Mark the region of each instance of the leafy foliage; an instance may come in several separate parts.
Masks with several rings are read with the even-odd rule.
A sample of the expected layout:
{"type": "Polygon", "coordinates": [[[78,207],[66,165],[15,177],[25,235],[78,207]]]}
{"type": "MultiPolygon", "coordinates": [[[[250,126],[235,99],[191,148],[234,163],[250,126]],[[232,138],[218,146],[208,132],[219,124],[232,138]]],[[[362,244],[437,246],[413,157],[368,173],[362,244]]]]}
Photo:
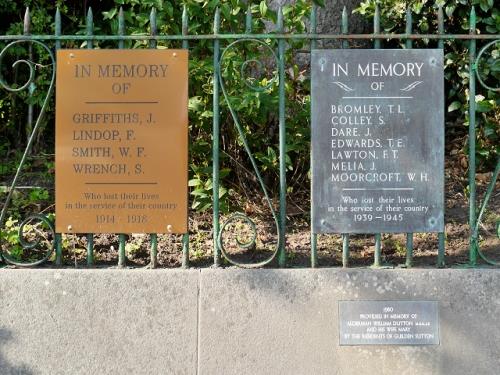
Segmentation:
{"type": "MultiPolygon", "coordinates": [[[[0,0],[3,11],[4,34],[22,34],[24,5],[31,6],[31,32],[35,34],[53,33],[55,8],[60,7],[64,34],[85,34],[85,18],[87,5],[93,8],[95,34],[118,34],[119,8],[124,10],[125,33],[129,35],[148,35],[151,29],[150,20],[151,9],[156,8],[158,34],[181,34],[182,5],[186,6],[188,17],[188,34],[213,34],[213,16],[217,7],[221,10],[220,33],[240,33],[245,31],[246,13],[248,1],[235,0],[90,0],[83,2],[72,0],[28,0],[15,2],[0,0]]],[[[213,82],[214,78],[213,41],[209,40],[190,41],[189,54],[190,177],[189,182],[193,210],[208,210],[212,204],[212,170],[213,82]]],[[[254,91],[242,85],[226,85],[231,105],[236,112],[265,183],[272,195],[277,193],[279,181],[278,117],[278,85],[276,81],[264,90],[254,91]]],[[[285,94],[287,105],[287,139],[285,160],[288,172],[288,192],[293,195],[309,189],[309,84],[306,68],[297,63],[297,51],[308,47],[304,41],[288,41],[285,54],[286,74],[285,94]]],[[[225,101],[221,95],[220,119],[221,123],[221,182],[219,192],[222,211],[228,210],[237,191],[240,195],[259,188],[252,167],[225,101]]],[[[0,98],[0,132],[0,158],[10,160],[0,168],[0,178],[9,174],[26,140],[29,130],[26,126],[27,104],[31,103],[38,107],[43,100],[48,81],[48,73],[42,69],[37,72],[36,88],[31,95],[26,91],[19,95],[4,92],[0,98]]],[[[445,52],[449,118],[464,119],[467,126],[468,66],[467,42],[446,41],[445,52]]],[[[500,150],[499,97],[497,93],[483,89],[479,85],[476,99],[478,114],[478,131],[477,150],[480,160],[485,167],[490,167],[500,150]]],[[[286,32],[307,33],[306,22],[313,3],[321,6],[324,1],[296,0],[293,5],[285,5],[283,9],[286,32]]],[[[454,1],[441,1],[446,17],[445,24],[447,33],[468,33],[469,2],[464,0],[454,1]]],[[[386,32],[404,32],[406,2],[402,0],[381,1],[381,25],[386,32]]],[[[414,30],[421,33],[433,33],[437,31],[436,6],[429,0],[411,1],[412,12],[415,16],[414,30]]],[[[278,13],[269,7],[266,0],[250,1],[253,33],[274,32],[278,13]]],[[[500,29],[500,15],[492,0],[472,0],[478,14],[477,32],[498,33],[500,29]]],[[[244,60],[258,59],[262,51],[249,45],[243,54],[232,54],[222,73],[225,78],[237,76],[244,60]]],[[[498,63],[498,44],[485,57],[485,63],[479,67],[482,75],[488,83],[498,82],[500,71],[498,63]]],[[[37,143],[38,149],[53,154],[53,101],[45,118],[46,128],[37,143]]],[[[264,87],[269,84],[277,69],[276,65],[265,65],[265,75],[251,75],[252,85],[264,87]]],[[[356,11],[371,20],[374,13],[375,1],[364,0],[356,11]]],[[[24,82],[27,72],[20,70],[12,74],[1,73],[19,85],[24,82]]],[[[125,48],[149,48],[149,41],[126,41],[125,48]]],[[[181,48],[181,41],[158,41],[158,48],[181,48]]],[[[117,41],[102,41],[94,44],[94,48],[117,48],[117,41]]],[[[86,47],[86,42],[64,41],[63,48],[86,47]]],[[[434,46],[435,41],[415,42],[415,47],[434,46]]],[[[34,51],[40,54],[40,64],[48,64],[48,56],[41,51],[34,51]]],[[[276,51],[278,42],[267,40],[268,44],[276,51]]],[[[20,47],[15,53],[20,56],[28,52],[20,47]]],[[[221,48],[225,48],[230,42],[221,41],[221,48]]],[[[390,42],[386,47],[397,46],[397,42],[390,42]]]]}
{"type": "MultiPolygon", "coordinates": [[[[450,34],[460,34],[469,33],[470,25],[471,6],[475,7],[477,23],[475,32],[479,34],[487,33],[500,34],[500,10],[493,0],[440,0],[436,2],[428,0],[419,0],[409,3],[414,18],[413,27],[415,33],[436,33],[438,29],[437,16],[437,6],[443,6],[445,18],[444,22],[445,28],[444,32],[450,34]]],[[[462,119],[465,126],[469,126],[468,110],[469,88],[469,41],[447,40],[445,44],[445,71],[446,87],[449,118],[462,119]]],[[[500,152],[500,93],[485,89],[477,82],[477,93],[475,100],[477,109],[476,122],[477,131],[476,148],[476,154],[481,168],[492,169],[500,152]]],[[[388,33],[404,33],[406,24],[406,9],[408,2],[403,0],[390,0],[379,3],[382,29],[388,33]]],[[[500,43],[496,43],[485,54],[478,67],[479,73],[490,86],[497,87],[500,80],[500,66],[498,58],[500,54],[500,43]]],[[[364,0],[355,11],[370,20],[374,17],[376,0],[364,0]]],[[[415,44],[415,47],[435,47],[436,42],[425,40],[415,44]]],[[[477,52],[487,43],[477,44],[477,52]]],[[[396,46],[390,42],[387,47],[396,46]]],[[[405,41],[398,44],[402,47],[405,41]]]]}
{"type": "MultiPolygon", "coordinates": [[[[84,35],[86,31],[85,22],[86,6],[92,6],[94,17],[94,34],[117,35],[119,12],[123,9],[126,35],[148,35],[151,29],[150,16],[152,8],[156,8],[156,21],[159,34],[181,34],[182,4],[188,9],[188,34],[212,34],[215,10],[219,6],[221,13],[220,33],[240,33],[245,31],[247,0],[186,0],[181,3],[174,0],[108,0],[80,2],[69,0],[59,0],[55,2],[45,0],[10,3],[6,8],[12,11],[5,34],[23,34],[24,4],[31,7],[31,33],[36,34],[54,33],[54,12],[59,6],[62,16],[63,34],[84,35]]],[[[189,102],[190,130],[190,180],[192,208],[202,211],[212,207],[212,139],[213,113],[212,102],[214,73],[213,52],[213,42],[209,40],[190,41],[189,78],[190,97],[189,102]]],[[[273,195],[278,189],[278,120],[276,115],[278,103],[277,84],[273,84],[268,91],[257,92],[239,87],[228,87],[228,92],[245,132],[259,169],[263,172],[264,181],[273,195]]],[[[287,110],[287,131],[288,139],[286,160],[288,170],[293,172],[289,190],[302,189],[307,185],[308,159],[308,117],[309,103],[308,84],[304,74],[294,60],[294,50],[303,46],[303,42],[290,42],[286,51],[287,76],[286,88],[287,110]]],[[[221,94],[221,182],[219,192],[222,211],[228,210],[232,194],[236,191],[259,190],[253,171],[225,102],[221,94]]],[[[22,149],[30,130],[26,126],[27,104],[41,105],[48,85],[48,73],[37,72],[36,88],[30,95],[27,90],[20,94],[5,93],[0,99],[0,116],[9,120],[0,125],[2,133],[6,135],[0,143],[0,158],[6,157],[15,164],[19,156],[14,150],[22,149]]],[[[251,2],[252,29],[255,33],[272,32],[277,21],[277,13],[264,0],[251,2]]],[[[283,10],[286,30],[290,32],[304,32],[307,28],[305,22],[313,2],[306,0],[297,0],[294,5],[284,5],[283,10]]],[[[53,153],[54,127],[47,126],[37,144],[38,149],[53,153]]],[[[125,48],[149,48],[149,41],[125,41],[125,48]]],[[[176,41],[158,41],[157,48],[181,48],[181,43],[176,41]]],[[[63,41],[62,48],[86,48],[86,42],[63,41]]],[[[94,48],[116,48],[118,43],[114,41],[94,42],[94,48]]],[[[52,101],[45,117],[45,125],[54,123],[52,101]]],[[[259,51],[248,48],[246,59],[258,58],[259,51]]],[[[27,72],[17,72],[13,80],[20,83],[26,78],[27,72]]],[[[237,56],[231,68],[236,72],[243,61],[237,56]]],[[[42,53],[38,62],[45,65],[48,61],[48,57],[42,53]]],[[[21,56],[27,54],[28,50],[18,49],[15,54],[21,56]]],[[[269,67],[271,75],[275,75],[277,66],[269,67]]],[[[10,168],[2,172],[6,177],[9,173],[10,168]]],[[[221,48],[225,48],[227,43],[221,41],[221,48]]],[[[271,45],[276,51],[277,43],[271,45]]]]}

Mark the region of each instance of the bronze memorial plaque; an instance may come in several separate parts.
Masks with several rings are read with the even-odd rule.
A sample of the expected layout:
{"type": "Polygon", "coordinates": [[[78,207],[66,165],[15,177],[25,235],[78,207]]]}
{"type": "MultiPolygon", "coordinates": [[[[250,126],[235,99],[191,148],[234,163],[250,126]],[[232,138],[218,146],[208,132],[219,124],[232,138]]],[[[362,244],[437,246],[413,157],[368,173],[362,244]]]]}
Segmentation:
{"type": "Polygon", "coordinates": [[[56,127],[56,231],[63,233],[187,233],[187,205],[188,71],[187,50],[58,50],[57,55],[56,127]]]}

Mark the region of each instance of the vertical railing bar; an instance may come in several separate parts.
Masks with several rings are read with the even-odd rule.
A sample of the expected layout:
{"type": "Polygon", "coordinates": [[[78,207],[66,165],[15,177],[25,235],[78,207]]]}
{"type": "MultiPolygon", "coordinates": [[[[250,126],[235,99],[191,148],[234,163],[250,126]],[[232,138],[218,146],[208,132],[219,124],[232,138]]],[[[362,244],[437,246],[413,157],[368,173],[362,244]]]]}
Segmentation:
{"type": "MultiPolygon", "coordinates": [[[[183,5],[182,20],[182,34],[183,36],[187,36],[188,34],[188,13],[186,4],[183,5]]],[[[189,47],[189,43],[187,39],[183,39],[182,42],[182,48],[184,49],[188,49],[189,47]]]]}
{"type": "Polygon", "coordinates": [[[342,266],[345,268],[349,267],[349,235],[348,233],[344,233],[343,235],[342,233],[342,266]]]}
{"type": "MultiPolygon", "coordinates": [[[[33,123],[34,110],[34,106],[31,102],[28,106],[27,122],[25,128],[26,132],[26,136],[29,137],[32,131],[33,123]]],[[[31,34],[31,20],[29,7],[26,7],[25,12],[23,26],[23,34],[27,36],[31,34]]],[[[34,60],[33,59],[33,49],[31,43],[28,48],[28,56],[30,61],[34,60]]],[[[29,98],[31,98],[33,93],[34,84],[32,82],[28,89],[29,98]]]]}
{"type": "MultiPolygon", "coordinates": [[[[406,260],[405,265],[407,268],[411,268],[413,263],[413,233],[409,232],[406,235],[406,260]]],[[[410,35],[412,32],[412,17],[411,8],[412,7],[408,6],[406,12],[406,34],[410,35]]],[[[412,49],[412,39],[407,39],[405,45],[407,49],[412,49]]]]}
{"type": "MultiPolygon", "coordinates": [[[[56,254],[55,263],[58,267],[62,265],[62,237],[60,233],[56,233],[54,241],[55,241],[55,250],[56,254]]],[[[61,16],[60,11],[58,6],[55,15],[55,35],[59,37],[62,33],[61,26],[61,16]]],[[[56,39],[55,44],[55,49],[57,50],[61,48],[61,41],[56,39]]]]}
{"type": "Polygon", "coordinates": [[[152,233],[151,235],[150,233],[150,261],[149,268],[153,269],[157,267],[158,263],[157,257],[158,247],[158,236],[156,233],[152,233]]]}
{"type": "MultiPolygon", "coordinates": [[[[373,28],[374,34],[380,34],[380,11],[378,1],[375,6],[375,10],[373,22],[373,28]]],[[[376,49],[380,49],[381,47],[381,40],[379,39],[375,39],[374,42],[374,48],[376,49]]]]}
{"type": "MultiPolygon", "coordinates": [[[[188,223],[188,229],[187,233],[183,234],[182,239],[182,268],[189,268],[189,221],[188,223]]],[[[187,8],[186,4],[183,5],[182,20],[182,35],[188,35],[188,17],[187,8]]],[[[182,42],[182,49],[189,49],[189,42],[185,38],[182,42]]]]}
{"type": "MultiPolygon", "coordinates": [[[[440,35],[444,34],[444,16],[443,12],[442,5],[439,5],[438,8],[438,34],[440,35]]],[[[440,49],[444,49],[444,40],[440,39],[438,41],[438,48],[440,49]]]]}
{"type": "MultiPolygon", "coordinates": [[[[318,266],[317,245],[317,234],[311,231],[311,267],[314,268],[318,266]]],[[[317,5],[313,4],[311,9],[310,20],[310,34],[316,34],[316,28],[317,24],[316,19],[317,5]]],[[[317,49],[317,41],[314,39],[310,39],[310,59],[312,64],[312,50],[317,49]]],[[[311,218],[313,217],[312,212],[312,203],[311,206],[311,218]]],[[[312,109],[312,94],[311,97],[311,102],[310,104],[312,109]]],[[[310,118],[311,121],[312,113],[313,112],[309,112],[311,113],[310,118]]],[[[312,92],[312,82],[310,89],[312,92]]],[[[311,162],[312,160],[312,151],[311,153],[311,162]]]]}
{"type": "MultiPolygon", "coordinates": [[[[59,36],[62,35],[62,31],[61,16],[59,7],[56,8],[55,19],[55,36],[59,36]]],[[[55,43],[55,49],[57,50],[61,48],[61,42],[60,40],[56,40],[55,43]]]]}
{"type": "MultiPolygon", "coordinates": [[[[220,41],[217,37],[213,43],[213,62],[214,66],[213,79],[213,140],[212,154],[213,170],[212,176],[213,180],[213,236],[214,258],[214,266],[219,267],[221,264],[221,256],[217,238],[219,234],[220,223],[219,222],[219,180],[220,176],[219,165],[219,152],[220,144],[219,139],[220,135],[219,110],[219,89],[218,72],[220,68],[219,63],[220,45],[220,41]]],[[[219,33],[220,25],[220,8],[217,6],[214,19],[213,32],[215,36],[219,33]]]]}
{"type": "Polygon", "coordinates": [[[252,15],[251,4],[250,1],[247,7],[245,23],[245,33],[247,34],[251,34],[252,32],[252,15]]]}
{"type": "Polygon", "coordinates": [[[381,267],[381,235],[380,233],[376,233],[375,236],[375,247],[374,262],[373,266],[374,268],[381,267]]]}
{"type": "MultiPolygon", "coordinates": [[[[476,223],[476,186],[475,182],[476,162],[475,157],[476,143],[475,121],[476,111],[475,94],[476,90],[475,83],[475,76],[476,42],[473,38],[469,42],[469,189],[470,193],[469,200],[469,208],[470,244],[469,255],[470,265],[475,266],[477,262],[477,244],[474,238],[473,233],[476,223]]],[[[470,21],[469,34],[475,34],[476,20],[475,7],[472,6],[470,17],[470,21]]]]}
{"type": "MultiPolygon", "coordinates": [[[[437,268],[441,268],[445,266],[445,232],[438,232],[438,251],[437,268]]],[[[439,5],[438,10],[438,34],[444,34],[444,19],[443,10],[441,5],[439,5]]],[[[439,39],[438,44],[438,48],[444,50],[444,40],[439,39]]]]}
{"type": "Polygon", "coordinates": [[[93,252],[94,242],[93,235],[92,233],[88,233],[86,236],[87,240],[87,266],[89,266],[89,267],[94,265],[94,256],[93,252]]]}
{"type": "MultiPolygon", "coordinates": [[[[89,36],[93,36],[93,16],[92,9],[93,8],[89,7],[87,12],[86,25],[86,35],[89,36]]],[[[93,43],[92,39],[88,39],[87,42],[87,47],[88,49],[92,49],[93,47],[93,43]]]]}
{"type": "MultiPolygon", "coordinates": [[[[406,25],[405,32],[408,36],[409,35],[412,33],[412,17],[411,8],[409,5],[406,10],[406,25]]],[[[411,49],[413,44],[411,39],[406,39],[405,46],[407,49],[411,49]]]]}
{"type": "MultiPolygon", "coordinates": [[[[158,250],[158,235],[155,233],[150,233],[150,259],[149,268],[153,269],[158,266],[158,256],[157,258],[158,250]]],[[[150,35],[155,36],[157,35],[157,27],[156,8],[152,7],[150,14],[150,35]]],[[[149,42],[149,49],[157,49],[157,40],[152,38],[149,42]]]]}
{"type": "Polygon", "coordinates": [[[445,232],[439,232],[438,235],[438,254],[437,267],[440,268],[444,268],[445,266],[445,232]]]}
{"type": "Polygon", "coordinates": [[[118,264],[118,268],[124,268],[126,265],[126,259],[125,255],[126,251],[126,235],[124,234],[119,234],[119,240],[118,257],[119,255],[118,264]]]}
{"type": "MultiPolygon", "coordinates": [[[[86,256],[87,266],[93,266],[94,262],[94,253],[93,255],[94,247],[93,234],[89,232],[86,236],[87,242],[87,254],[86,256]]],[[[86,23],[86,36],[93,36],[93,14],[92,9],[93,8],[89,7],[87,12],[86,23]]],[[[87,42],[87,49],[93,49],[93,42],[90,38],[87,42]]]]}
{"type": "MultiPolygon", "coordinates": [[[[118,268],[122,268],[126,266],[126,234],[119,234],[119,240],[118,263],[118,268]]],[[[125,24],[123,8],[121,6],[118,15],[118,36],[125,36],[125,24]]],[[[123,38],[118,41],[118,48],[123,50],[125,46],[123,38]]]]}
{"type": "MultiPolygon", "coordinates": [[[[375,237],[375,248],[373,268],[374,267],[376,268],[381,266],[381,234],[376,232],[375,237]]],[[[373,23],[373,27],[374,33],[379,34],[380,32],[380,11],[378,1],[375,6],[375,10],[373,23]]],[[[377,38],[374,42],[374,49],[381,49],[381,40],[377,38]]]]}
{"type": "MultiPolygon", "coordinates": [[[[156,12],[156,8],[152,7],[150,14],[150,35],[152,36],[156,36],[157,34],[157,23],[156,12]]],[[[149,42],[149,48],[152,49],[156,49],[157,45],[157,40],[152,38],[149,42]]]]}
{"type": "MultiPolygon", "coordinates": [[[[342,236],[342,265],[344,268],[348,267],[349,261],[349,234],[345,233],[342,236]]],[[[341,34],[348,34],[348,16],[346,7],[344,6],[342,13],[342,17],[341,34]]],[[[349,42],[346,40],[342,40],[342,48],[345,49],[349,48],[349,42]]]]}
{"type": "Polygon", "coordinates": [[[62,266],[62,237],[61,233],[56,233],[55,236],[55,249],[56,255],[55,262],[56,266],[62,266]]]}
{"type": "MultiPolygon", "coordinates": [[[[285,39],[279,39],[278,44],[279,74],[279,158],[280,180],[280,196],[279,200],[280,204],[280,245],[278,261],[280,267],[284,267],[286,263],[286,193],[286,137],[285,114],[285,39]]],[[[284,23],[282,6],[280,6],[278,10],[278,24],[277,26],[278,32],[284,32],[284,23]]]]}
{"type": "MultiPolygon", "coordinates": [[[[120,7],[118,17],[118,35],[122,36],[125,35],[125,25],[123,9],[124,8],[120,7]]],[[[120,49],[124,49],[125,44],[123,39],[119,39],[118,42],[118,48],[120,49]]]]}
{"type": "MultiPolygon", "coordinates": [[[[341,22],[341,33],[344,34],[348,34],[348,15],[346,6],[344,6],[342,11],[341,22]]],[[[344,49],[348,49],[349,47],[349,41],[347,40],[343,40],[342,43],[342,48],[344,49]]]]}

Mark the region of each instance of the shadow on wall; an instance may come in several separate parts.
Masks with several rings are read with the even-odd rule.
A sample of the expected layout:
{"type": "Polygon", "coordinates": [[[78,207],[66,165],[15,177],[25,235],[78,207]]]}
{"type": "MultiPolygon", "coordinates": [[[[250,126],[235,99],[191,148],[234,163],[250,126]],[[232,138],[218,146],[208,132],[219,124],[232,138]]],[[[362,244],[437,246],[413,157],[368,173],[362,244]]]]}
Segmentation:
{"type": "Polygon", "coordinates": [[[5,375],[35,375],[35,373],[25,365],[22,364],[18,366],[8,362],[4,357],[2,350],[3,346],[9,341],[13,339],[12,333],[8,330],[0,328],[0,374],[5,375]]]}

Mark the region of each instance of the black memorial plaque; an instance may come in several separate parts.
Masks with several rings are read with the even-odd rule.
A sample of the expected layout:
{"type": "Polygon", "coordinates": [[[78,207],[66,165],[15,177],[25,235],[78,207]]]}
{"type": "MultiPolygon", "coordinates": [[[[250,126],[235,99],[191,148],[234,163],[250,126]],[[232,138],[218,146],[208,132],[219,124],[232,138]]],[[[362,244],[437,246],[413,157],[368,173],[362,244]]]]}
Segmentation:
{"type": "Polygon", "coordinates": [[[339,301],[339,337],[340,345],[439,345],[439,328],[438,301],[339,301]]]}
{"type": "Polygon", "coordinates": [[[438,49],[392,50],[313,50],[312,55],[312,227],[313,233],[434,232],[444,231],[444,104],[443,51],[438,49]]]}

